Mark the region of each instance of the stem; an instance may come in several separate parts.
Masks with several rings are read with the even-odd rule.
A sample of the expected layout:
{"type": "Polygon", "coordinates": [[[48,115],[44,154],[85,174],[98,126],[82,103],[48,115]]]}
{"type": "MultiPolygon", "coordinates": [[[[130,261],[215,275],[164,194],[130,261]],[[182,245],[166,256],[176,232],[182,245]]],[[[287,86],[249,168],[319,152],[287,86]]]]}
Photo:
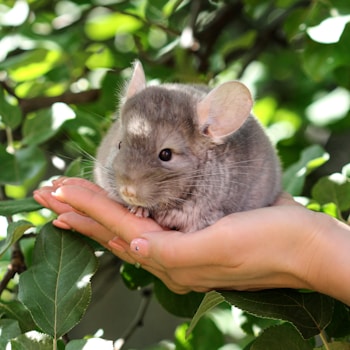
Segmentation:
{"type": "Polygon", "coordinates": [[[326,350],[331,350],[330,346],[327,340],[327,336],[325,332],[323,331],[325,330],[322,330],[319,335],[321,340],[322,340],[323,343],[326,350]]]}
{"type": "Polygon", "coordinates": [[[146,288],[142,290],[142,299],[138,310],[135,318],[128,328],[125,332],[123,336],[116,340],[114,344],[114,350],[118,350],[122,349],[122,348],[126,342],[133,334],[139,327],[143,326],[143,321],[149,305],[151,300],[152,293],[152,289],[146,288]]]}
{"type": "Polygon", "coordinates": [[[7,143],[7,149],[9,153],[13,154],[14,152],[14,147],[13,136],[11,128],[6,126],[5,131],[6,131],[7,143]]]}

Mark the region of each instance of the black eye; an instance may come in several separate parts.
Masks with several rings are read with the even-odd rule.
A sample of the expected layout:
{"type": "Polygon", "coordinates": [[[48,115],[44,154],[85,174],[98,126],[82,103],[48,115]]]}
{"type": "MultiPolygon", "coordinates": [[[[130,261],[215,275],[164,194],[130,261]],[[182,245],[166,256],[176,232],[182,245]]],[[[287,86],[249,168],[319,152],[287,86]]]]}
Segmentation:
{"type": "Polygon", "coordinates": [[[118,149],[121,149],[121,146],[122,142],[120,141],[118,145],[118,149]]]}
{"type": "Polygon", "coordinates": [[[163,161],[170,161],[172,157],[172,151],[169,149],[164,149],[160,151],[159,155],[159,159],[163,161]]]}

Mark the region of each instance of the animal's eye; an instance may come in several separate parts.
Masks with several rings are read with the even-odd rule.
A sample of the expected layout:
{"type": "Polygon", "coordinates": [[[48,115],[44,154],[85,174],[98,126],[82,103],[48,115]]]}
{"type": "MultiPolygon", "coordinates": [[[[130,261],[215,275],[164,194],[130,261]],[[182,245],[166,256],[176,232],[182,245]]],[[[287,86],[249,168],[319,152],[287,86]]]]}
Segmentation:
{"type": "Polygon", "coordinates": [[[118,149],[121,149],[121,146],[122,142],[121,140],[118,144],[118,149]]]}
{"type": "Polygon", "coordinates": [[[172,157],[172,151],[169,149],[164,149],[160,151],[159,155],[159,159],[163,161],[170,161],[172,157]]]}

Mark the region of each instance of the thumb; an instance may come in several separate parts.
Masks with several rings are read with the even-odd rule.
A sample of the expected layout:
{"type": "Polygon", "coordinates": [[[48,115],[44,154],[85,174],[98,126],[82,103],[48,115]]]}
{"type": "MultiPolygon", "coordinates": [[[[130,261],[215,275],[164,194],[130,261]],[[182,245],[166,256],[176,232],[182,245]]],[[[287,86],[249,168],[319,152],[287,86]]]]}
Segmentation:
{"type": "Polygon", "coordinates": [[[216,258],[218,255],[213,250],[220,249],[217,238],[213,234],[213,230],[205,229],[192,233],[183,233],[175,231],[167,231],[147,233],[138,238],[133,239],[130,243],[130,247],[131,253],[136,257],[150,259],[166,267],[172,268],[185,266],[192,267],[200,265],[213,264],[217,263],[216,258]]]}

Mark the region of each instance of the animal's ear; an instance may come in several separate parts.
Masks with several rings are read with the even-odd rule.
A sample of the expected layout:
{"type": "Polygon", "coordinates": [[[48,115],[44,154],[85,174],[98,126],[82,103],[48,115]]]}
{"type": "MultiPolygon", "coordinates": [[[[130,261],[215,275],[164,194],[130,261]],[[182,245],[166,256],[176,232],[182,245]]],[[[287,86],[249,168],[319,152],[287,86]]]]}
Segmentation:
{"type": "Polygon", "coordinates": [[[200,128],[205,131],[207,135],[211,137],[215,141],[219,143],[221,138],[230,134],[240,128],[240,127],[249,116],[253,105],[253,100],[249,90],[245,85],[237,81],[233,81],[224,83],[211,91],[197,104],[197,115],[200,128]]]}
{"type": "Polygon", "coordinates": [[[146,88],[146,80],[144,71],[142,65],[140,61],[136,60],[134,64],[134,68],[132,76],[128,84],[127,85],[125,95],[124,97],[127,99],[131,98],[133,96],[145,88],[146,88]]]}

